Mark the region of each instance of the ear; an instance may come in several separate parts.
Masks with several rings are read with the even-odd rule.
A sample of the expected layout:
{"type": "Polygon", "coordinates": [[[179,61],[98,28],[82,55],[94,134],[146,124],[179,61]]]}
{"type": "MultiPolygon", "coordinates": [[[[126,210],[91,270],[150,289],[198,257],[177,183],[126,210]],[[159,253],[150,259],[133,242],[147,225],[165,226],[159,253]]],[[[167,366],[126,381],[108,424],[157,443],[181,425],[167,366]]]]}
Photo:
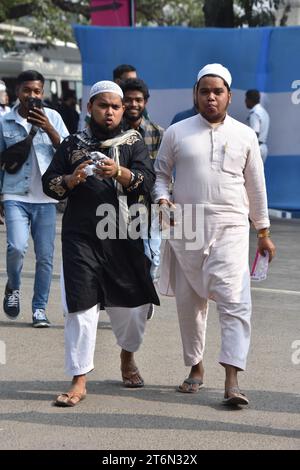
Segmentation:
{"type": "Polygon", "coordinates": [[[91,113],[91,111],[92,105],[90,101],[87,103],[87,110],[90,115],[91,113]]]}
{"type": "Polygon", "coordinates": [[[231,104],[232,98],[232,94],[233,93],[229,92],[229,99],[228,103],[231,104]]]}

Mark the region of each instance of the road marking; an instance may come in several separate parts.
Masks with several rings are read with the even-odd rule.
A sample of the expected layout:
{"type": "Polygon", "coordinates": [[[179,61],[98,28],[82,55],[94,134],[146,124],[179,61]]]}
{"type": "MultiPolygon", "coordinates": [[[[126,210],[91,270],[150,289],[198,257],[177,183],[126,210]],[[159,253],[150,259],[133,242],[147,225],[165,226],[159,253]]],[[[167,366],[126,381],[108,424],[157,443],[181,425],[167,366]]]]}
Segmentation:
{"type": "Polygon", "coordinates": [[[300,295],[300,291],[295,291],[278,289],[264,288],[256,287],[252,287],[251,290],[256,291],[266,292],[271,293],[275,293],[289,295],[300,295]]]}

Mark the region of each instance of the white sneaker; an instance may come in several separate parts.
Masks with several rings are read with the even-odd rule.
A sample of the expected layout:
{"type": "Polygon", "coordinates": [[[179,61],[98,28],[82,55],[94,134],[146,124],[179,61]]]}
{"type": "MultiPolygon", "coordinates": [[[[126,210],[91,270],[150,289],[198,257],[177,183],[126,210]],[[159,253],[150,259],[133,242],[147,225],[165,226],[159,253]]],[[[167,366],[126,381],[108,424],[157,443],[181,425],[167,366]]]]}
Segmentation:
{"type": "Polygon", "coordinates": [[[33,314],[32,317],[32,326],[35,328],[43,328],[50,327],[50,323],[45,313],[45,310],[43,309],[36,309],[33,314]]]}

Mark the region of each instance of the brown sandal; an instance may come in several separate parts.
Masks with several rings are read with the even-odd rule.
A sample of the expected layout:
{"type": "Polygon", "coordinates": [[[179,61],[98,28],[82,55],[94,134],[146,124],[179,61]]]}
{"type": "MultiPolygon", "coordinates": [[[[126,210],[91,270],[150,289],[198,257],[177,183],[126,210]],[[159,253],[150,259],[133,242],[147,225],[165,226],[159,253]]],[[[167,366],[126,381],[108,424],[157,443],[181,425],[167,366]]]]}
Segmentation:
{"type": "Polygon", "coordinates": [[[237,387],[231,387],[226,390],[225,391],[223,403],[225,405],[235,405],[233,406],[240,405],[248,405],[249,401],[245,394],[241,393],[240,389],[237,387]]]}
{"type": "Polygon", "coordinates": [[[69,392],[58,395],[54,403],[55,406],[64,407],[72,407],[76,406],[79,402],[85,399],[87,394],[86,390],[82,393],[70,390],[69,392]]]}
{"type": "Polygon", "coordinates": [[[127,371],[125,376],[122,371],[122,376],[123,386],[127,388],[139,388],[144,387],[144,381],[139,372],[138,368],[137,368],[132,371],[128,372],[127,371]],[[134,381],[134,379],[136,379],[139,381],[134,381]]]}

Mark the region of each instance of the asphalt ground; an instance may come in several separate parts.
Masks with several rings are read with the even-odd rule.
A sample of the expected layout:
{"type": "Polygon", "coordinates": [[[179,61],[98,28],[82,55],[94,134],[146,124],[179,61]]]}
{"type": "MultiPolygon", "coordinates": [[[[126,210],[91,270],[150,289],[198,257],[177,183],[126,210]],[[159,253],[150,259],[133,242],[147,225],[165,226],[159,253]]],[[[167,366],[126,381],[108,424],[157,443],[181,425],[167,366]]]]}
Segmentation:
{"type": "MultiPolygon", "coordinates": [[[[272,237],[277,246],[277,257],[271,265],[267,281],[253,283],[252,291],[253,303],[252,341],[247,371],[240,374],[240,385],[250,400],[249,408],[231,410],[220,404],[223,396],[224,371],[217,361],[220,342],[220,332],[215,306],[211,302],[208,322],[207,343],[205,358],[205,387],[197,394],[184,394],[176,392],[176,388],[188,374],[188,369],[184,368],[174,299],[162,297],[160,307],[156,309],[154,318],[148,323],[144,343],[135,357],[147,385],[142,389],[131,390],[123,388],[120,381],[119,349],[116,345],[107,316],[104,312],[99,321],[94,371],[89,375],[87,399],[74,408],[56,408],[51,405],[55,395],[68,389],[69,379],[64,374],[63,320],[60,303],[59,276],[61,259],[60,250],[60,233],[61,215],[58,216],[54,272],[47,314],[53,325],[48,329],[35,329],[31,327],[31,303],[34,269],[34,256],[31,242],[24,263],[22,282],[21,317],[15,324],[5,319],[4,312],[0,314],[1,381],[0,400],[0,449],[76,449],[121,450],[144,449],[155,450],[250,449],[300,449],[300,443],[300,251],[299,246],[300,220],[272,220],[272,237]]],[[[5,265],[5,226],[0,226],[0,291],[4,292],[6,280],[5,265]]],[[[255,252],[255,234],[251,234],[251,260],[255,252]]]]}

